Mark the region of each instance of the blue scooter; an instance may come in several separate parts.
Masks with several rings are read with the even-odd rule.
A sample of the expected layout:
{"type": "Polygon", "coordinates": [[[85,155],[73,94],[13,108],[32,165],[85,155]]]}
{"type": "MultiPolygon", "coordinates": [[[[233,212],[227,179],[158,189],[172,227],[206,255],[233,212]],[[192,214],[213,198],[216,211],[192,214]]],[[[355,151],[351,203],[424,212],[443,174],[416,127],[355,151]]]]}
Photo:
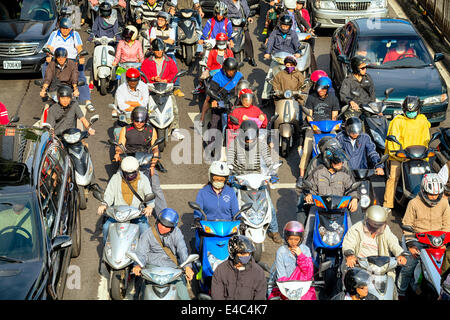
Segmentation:
{"type": "Polygon", "coordinates": [[[226,260],[229,256],[228,247],[228,240],[234,235],[238,234],[240,225],[240,220],[236,220],[239,214],[250,209],[252,205],[251,203],[244,204],[240,210],[236,213],[231,221],[221,220],[208,221],[206,215],[198,203],[192,202],[187,202],[192,209],[199,211],[205,219],[200,221],[201,228],[195,227],[195,249],[200,255],[200,260],[193,264],[195,274],[198,281],[200,292],[210,294],[211,282],[212,276],[217,266],[226,260]]]}

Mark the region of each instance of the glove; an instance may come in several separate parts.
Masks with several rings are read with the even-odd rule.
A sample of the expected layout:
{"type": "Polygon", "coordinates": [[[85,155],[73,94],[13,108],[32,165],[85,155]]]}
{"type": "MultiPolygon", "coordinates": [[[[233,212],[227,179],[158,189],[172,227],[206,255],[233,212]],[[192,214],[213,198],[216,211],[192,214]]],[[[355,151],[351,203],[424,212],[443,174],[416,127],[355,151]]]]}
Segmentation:
{"type": "Polygon", "coordinates": [[[235,181],[235,177],[232,175],[231,174],[228,178],[228,181],[226,181],[230,184],[233,184],[235,181]]]}
{"type": "Polygon", "coordinates": [[[270,181],[272,184],[279,182],[279,177],[275,175],[272,175],[270,181]]]}

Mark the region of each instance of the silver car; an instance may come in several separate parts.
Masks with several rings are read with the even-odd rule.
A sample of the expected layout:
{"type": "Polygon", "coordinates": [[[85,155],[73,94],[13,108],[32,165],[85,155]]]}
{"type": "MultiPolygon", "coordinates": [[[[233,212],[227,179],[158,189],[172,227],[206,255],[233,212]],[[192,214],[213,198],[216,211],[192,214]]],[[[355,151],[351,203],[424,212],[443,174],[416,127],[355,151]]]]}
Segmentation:
{"type": "Polygon", "coordinates": [[[358,18],[384,18],[388,16],[388,7],[387,0],[309,0],[309,6],[313,16],[314,16],[316,22],[320,22],[322,28],[336,28],[346,24],[349,21],[358,18]]]}

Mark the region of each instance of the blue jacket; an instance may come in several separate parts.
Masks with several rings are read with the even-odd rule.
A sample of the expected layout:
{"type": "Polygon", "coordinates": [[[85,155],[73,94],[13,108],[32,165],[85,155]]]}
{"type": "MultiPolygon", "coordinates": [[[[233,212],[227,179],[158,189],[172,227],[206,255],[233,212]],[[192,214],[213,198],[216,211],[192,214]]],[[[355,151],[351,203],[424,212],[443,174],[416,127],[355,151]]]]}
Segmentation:
{"type": "MultiPolygon", "coordinates": [[[[369,135],[365,133],[361,133],[356,140],[355,147],[353,147],[351,143],[351,139],[344,130],[337,134],[336,138],[341,144],[345,152],[348,156],[349,160],[349,165],[351,169],[369,169],[368,161],[370,161],[371,167],[369,168],[373,168],[375,164],[380,161],[380,155],[376,151],[376,147],[369,135]]],[[[383,164],[376,166],[382,168],[385,166],[383,164]]]]}
{"type": "Polygon", "coordinates": [[[225,18],[221,21],[216,20],[212,29],[211,31],[212,19],[214,18],[210,18],[206,23],[203,29],[201,40],[210,39],[215,39],[218,33],[223,33],[227,34],[228,39],[232,40],[233,27],[230,19],[225,19],[225,18]],[[225,22],[226,21],[229,23],[225,24],[225,22]]]}
{"type": "MultiPolygon", "coordinates": [[[[196,201],[200,206],[207,216],[207,220],[226,220],[231,221],[233,217],[239,210],[239,206],[237,198],[234,189],[225,184],[225,186],[220,194],[216,194],[211,185],[212,184],[208,184],[200,190],[197,195],[196,201]]],[[[194,218],[199,218],[203,220],[203,216],[199,211],[195,210],[194,213],[194,218]]]]}
{"type": "Polygon", "coordinates": [[[287,34],[283,34],[277,27],[270,35],[268,40],[267,47],[265,52],[272,55],[279,52],[287,52],[291,54],[299,53],[300,42],[298,41],[298,37],[295,31],[291,29],[287,34]]]}

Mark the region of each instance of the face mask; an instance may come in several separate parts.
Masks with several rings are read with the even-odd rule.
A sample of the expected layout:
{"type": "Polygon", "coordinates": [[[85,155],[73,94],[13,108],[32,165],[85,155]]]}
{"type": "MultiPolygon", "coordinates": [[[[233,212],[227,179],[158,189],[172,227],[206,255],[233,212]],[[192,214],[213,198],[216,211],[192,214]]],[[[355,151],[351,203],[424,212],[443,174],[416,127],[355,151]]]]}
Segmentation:
{"type": "Polygon", "coordinates": [[[227,45],[225,44],[223,45],[217,45],[217,48],[221,50],[225,50],[227,45]]]}
{"type": "Polygon", "coordinates": [[[406,114],[407,117],[411,119],[413,119],[417,117],[418,113],[417,111],[407,111],[406,114]]]}
{"type": "Polygon", "coordinates": [[[293,72],[295,70],[295,66],[293,67],[286,67],[285,69],[289,74],[293,72]]]}
{"type": "Polygon", "coordinates": [[[136,172],[130,173],[125,173],[124,171],[124,178],[129,181],[133,181],[135,178],[136,180],[136,178],[138,174],[137,170],[136,172]]]}
{"type": "Polygon", "coordinates": [[[213,180],[212,185],[215,189],[223,189],[224,187],[225,182],[224,184],[224,182],[214,181],[213,180]]]}
{"type": "Polygon", "coordinates": [[[240,263],[244,265],[248,264],[251,258],[251,255],[247,256],[239,256],[238,259],[240,263]]]}

